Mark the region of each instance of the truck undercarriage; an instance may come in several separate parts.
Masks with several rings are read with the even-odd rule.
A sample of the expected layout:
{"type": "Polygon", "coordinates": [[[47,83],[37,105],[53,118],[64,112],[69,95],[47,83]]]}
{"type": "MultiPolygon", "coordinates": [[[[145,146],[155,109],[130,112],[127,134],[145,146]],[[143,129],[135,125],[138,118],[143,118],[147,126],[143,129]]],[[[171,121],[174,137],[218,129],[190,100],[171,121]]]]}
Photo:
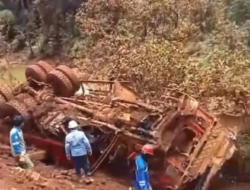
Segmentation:
{"type": "Polygon", "coordinates": [[[76,73],[75,70],[63,65],[54,68],[46,62],[41,61],[27,67],[26,74],[27,82],[12,89],[6,86],[0,86],[0,117],[2,122],[1,133],[8,143],[8,133],[12,124],[10,119],[17,114],[25,115],[26,121],[23,131],[27,143],[44,150],[59,164],[70,165],[64,154],[64,140],[68,130],[65,126],[69,118],[77,121],[89,139],[93,149],[93,155],[91,159],[93,173],[103,162],[118,166],[124,171],[133,171],[133,158],[139,153],[142,146],[148,143],[153,144],[155,148],[155,155],[149,160],[150,172],[153,188],[166,189],[179,189],[199,178],[198,189],[203,190],[207,189],[211,180],[221,168],[225,161],[231,158],[235,150],[234,144],[229,137],[232,132],[236,135],[237,129],[232,130],[223,125],[211,114],[202,109],[197,101],[185,94],[177,93],[168,90],[159,101],[147,103],[133,90],[131,81],[90,81],[83,80],[82,74],[76,73]]]}

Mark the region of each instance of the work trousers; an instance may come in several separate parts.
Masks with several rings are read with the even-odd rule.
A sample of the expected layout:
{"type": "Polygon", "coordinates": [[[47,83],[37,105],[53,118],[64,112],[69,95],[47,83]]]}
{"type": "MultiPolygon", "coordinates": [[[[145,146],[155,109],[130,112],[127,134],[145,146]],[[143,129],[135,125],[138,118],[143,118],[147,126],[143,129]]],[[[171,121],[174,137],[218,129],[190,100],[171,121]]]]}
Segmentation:
{"type": "Polygon", "coordinates": [[[90,175],[91,174],[90,171],[90,166],[89,162],[88,157],[87,155],[82,155],[84,156],[78,156],[72,157],[73,162],[74,162],[76,173],[79,176],[81,176],[82,172],[81,174],[81,169],[84,169],[84,171],[86,175],[90,175]]]}
{"type": "Polygon", "coordinates": [[[30,169],[34,168],[34,166],[33,162],[32,162],[27,154],[23,155],[22,156],[23,160],[21,161],[20,162],[19,157],[16,157],[16,161],[18,162],[19,167],[23,168],[24,169],[30,169]]]}
{"type": "MultiPolygon", "coordinates": [[[[142,190],[135,187],[132,187],[131,190],[142,190]]],[[[150,186],[148,187],[147,188],[147,189],[152,190],[152,187],[150,186]]]]}

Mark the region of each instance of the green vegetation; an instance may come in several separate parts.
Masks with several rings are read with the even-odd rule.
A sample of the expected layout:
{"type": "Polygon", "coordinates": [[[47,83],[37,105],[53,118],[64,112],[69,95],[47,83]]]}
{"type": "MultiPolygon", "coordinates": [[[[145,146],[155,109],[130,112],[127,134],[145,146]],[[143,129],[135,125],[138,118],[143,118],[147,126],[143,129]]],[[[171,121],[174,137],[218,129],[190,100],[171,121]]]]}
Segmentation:
{"type": "MultiPolygon", "coordinates": [[[[128,0],[122,1],[116,0],[110,1],[90,0],[78,11],[77,20],[80,31],[85,34],[88,41],[83,49],[84,53],[79,55],[92,61],[91,68],[102,68],[101,73],[105,76],[113,75],[117,78],[126,79],[136,81],[138,89],[142,92],[155,98],[161,95],[165,88],[174,87],[191,95],[205,103],[208,109],[214,111],[233,112],[242,112],[242,105],[240,99],[242,99],[242,92],[248,92],[250,87],[248,86],[250,68],[249,45],[248,39],[249,31],[247,27],[249,12],[240,10],[242,5],[245,9],[250,8],[249,4],[240,5],[244,2],[217,1],[215,2],[207,1],[184,1],[160,0],[150,1],[128,0]],[[232,20],[238,15],[237,11],[241,12],[241,21],[233,22],[232,20]]],[[[81,58],[79,63],[82,63],[81,58]]]]}
{"type": "Polygon", "coordinates": [[[84,71],[90,74],[94,78],[99,76],[110,77],[135,81],[137,89],[146,96],[152,98],[159,98],[166,88],[176,88],[193,96],[201,101],[207,109],[217,112],[235,113],[240,114],[245,110],[243,105],[248,104],[250,63],[249,53],[250,39],[250,2],[243,0],[223,0],[219,1],[201,0],[186,0],[182,1],[170,0],[149,0],[145,1],[137,0],[90,0],[82,5],[77,11],[76,16],[71,13],[65,13],[64,5],[58,1],[37,0],[29,6],[28,12],[21,8],[22,15],[16,15],[19,20],[23,17],[28,21],[25,25],[16,24],[3,33],[5,43],[10,44],[11,50],[20,51],[27,48],[32,56],[44,55],[69,56],[84,71]]]}

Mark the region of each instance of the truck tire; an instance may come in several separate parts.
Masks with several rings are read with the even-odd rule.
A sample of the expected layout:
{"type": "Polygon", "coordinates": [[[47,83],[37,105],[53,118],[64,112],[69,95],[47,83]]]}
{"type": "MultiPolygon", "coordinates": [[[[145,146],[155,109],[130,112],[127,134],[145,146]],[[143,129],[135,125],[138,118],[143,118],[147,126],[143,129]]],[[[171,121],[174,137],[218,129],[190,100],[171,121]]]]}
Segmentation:
{"type": "Polygon", "coordinates": [[[11,106],[15,109],[15,113],[13,114],[19,114],[23,115],[23,116],[27,114],[28,110],[25,105],[17,100],[18,99],[14,99],[12,100],[7,103],[7,104],[11,106]]]}
{"type": "Polygon", "coordinates": [[[56,66],[56,70],[58,70],[65,74],[67,77],[71,82],[71,83],[73,86],[76,92],[80,87],[80,81],[78,77],[74,71],[70,68],[65,65],[61,65],[57,67],[56,66]]]}
{"type": "Polygon", "coordinates": [[[59,96],[69,97],[73,95],[75,91],[72,84],[69,79],[68,79],[66,75],[58,70],[52,70],[48,75],[48,82],[53,88],[55,94],[59,96]]]}
{"type": "Polygon", "coordinates": [[[35,65],[39,66],[43,71],[47,74],[53,70],[53,66],[48,63],[49,62],[42,61],[38,61],[35,65]]]}
{"type": "Polygon", "coordinates": [[[13,97],[12,93],[12,90],[9,86],[5,85],[1,85],[0,90],[0,95],[6,100],[4,101],[8,101],[13,97]]]}
{"type": "Polygon", "coordinates": [[[7,117],[8,116],[12,118],[16,113],[16,109],[11,105],[10,105],[7,103],[0,103],[0,118],[2,119],[7,117]]]}
{"type": "Polygon", "coordinates": [[[32,83],[32,81],[29,81],[29,77],[30,78],[36,81],[41,82],[46,82],[47,78],[47,76],[44,70],[39,67],[40,66],[35,65],[31,65],[29,66],[28,66],[25,72],[26,78],[28,82],[32,83]]]}
{"type": "Polygon", "coordinates": [[[18,95],[14,98],[19,100],[19,102],[23,102],[26,106],[27,109],[31,109],[38,105],[38,103],[35,98],[26,93],[23,93],[18,95]]]}
{"type": "Polygon", "coordinates": [[[0,103],[2,103],[6,102],[5,98],[1,95],[0,96],[0,103]]]}

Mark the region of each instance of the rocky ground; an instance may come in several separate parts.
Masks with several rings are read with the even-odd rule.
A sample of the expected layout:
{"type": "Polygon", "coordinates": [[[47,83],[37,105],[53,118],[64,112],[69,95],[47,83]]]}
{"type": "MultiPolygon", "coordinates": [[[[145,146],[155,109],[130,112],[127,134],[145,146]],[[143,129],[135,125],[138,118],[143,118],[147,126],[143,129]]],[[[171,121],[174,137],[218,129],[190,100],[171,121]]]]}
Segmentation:
{"type": "MultiPolygon", "coordinates": [[[[62,190],[60,189],[67,190],[128,190],[129,182],[117,180],[100,172],[95,173],[93,177],[94,181],[92,184],[88,184],[84,181],[80,183],[76,180],[73,169],[67,170],[50,165],[47,165],[41,162],[36,161],[36,166],[34,170],[23,170],[17,167],[13,159],[9,156],[9,152],[0,150],[0,190],[62,190]]],[[[222,179],[213,184],[210,190],[250,190],[250,183],[231,183],[222,179]]]]}
{"type": "Polygon", "coordinates": [[[47,165],[41,162],[36,162],[36,166],[34,170],[23,170],[16,166],[14,160],[10,157],[8,152],[6,151],[0,151],[0,190],[57,190],[61,189],[66,190],[111,190],[127,190],[128,186],[124,185],[124,184],[113,179],[102,173],[95,173],[93,177],[94,181],[92,184],[89,184],[84,181],[80,183],[75,179],[74,170],[65,170],[61,168],[56,168],[55,166],[47,165]]]}

